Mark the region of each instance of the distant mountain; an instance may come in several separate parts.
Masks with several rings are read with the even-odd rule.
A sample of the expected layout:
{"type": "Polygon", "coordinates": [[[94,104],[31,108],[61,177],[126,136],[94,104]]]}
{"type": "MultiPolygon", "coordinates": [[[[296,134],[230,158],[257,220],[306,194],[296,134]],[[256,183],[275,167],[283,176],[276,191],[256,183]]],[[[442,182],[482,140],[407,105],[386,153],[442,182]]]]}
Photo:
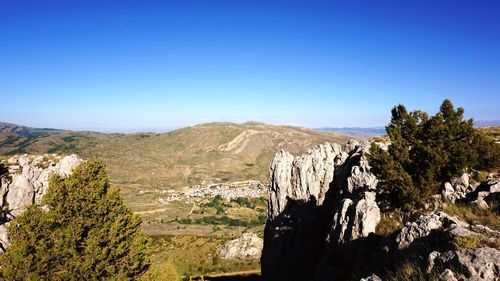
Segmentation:
{"type": "Polygon", "coordinates": [[[475,120],[474,122],[474,126],[478,128],[479,127],[497,126],[500,126],[500,120],[475,120]]]}
{"type": "Polygon", "coordinates": [[[0,133],[11,133],[19,136],[28,137],[34,137],[43,135],[47,135],[59,133],[64,132],[64,130],[55,129],[47,128],[35,128],[23,126],[18,125],[10,123],[0,122],[0,133]]]}
{"type": "MultiPolygon", "coordinates": [[[[175,188],[196,184],[254,179],[265,182],[268,178],[268,166],[275,153],[282,149],[295,153],[302,153],[312,146],[326,141],[344,144],[351,138],[341,133],[320,131],[290,126],[276,126],[255,122],[249,122],[244,124],[226,123],[208,123],[180,129],[165,133],[104,134],[92,132],[83,132],[56,130],[48,130],[46,134],[34,134],[38,129],[9,125],[9,129],[0,132],[0,155],[28,153],[32,154],[55,153],[79,153],[83,158],[98,157],[105,162],[110,173],[112,182],[127,187],[134,186],[146,189],[157,188],[175,188]]],[[[45,128],[38,131],[44,132],[45,128]]]]}
{"type": "MultiPolygon", "coordinates": [[[[385,127],[381,126],[382,127],[327,127],[315,128],[315,130],[322,131],[330,131],[337,132],[351,136],[354,136],[362,138],[367,138],[377,136],[386,135],[385,127]]],[[[476,128],[496,126],[500,126],[500,120],[475,120],[474,125],[476,128]]]]}
{"type": "Polygon", "coordinates": [[[376,136],[384,135],[386,134],[385,127],[365,127],[367,128],[359,127],[342,127],[338,128],[332,127],[325,127],[321,128],[317,128],[316,130],[323,131],[329,131],[338,132],[343,134],[365,138],[376,136]]]}

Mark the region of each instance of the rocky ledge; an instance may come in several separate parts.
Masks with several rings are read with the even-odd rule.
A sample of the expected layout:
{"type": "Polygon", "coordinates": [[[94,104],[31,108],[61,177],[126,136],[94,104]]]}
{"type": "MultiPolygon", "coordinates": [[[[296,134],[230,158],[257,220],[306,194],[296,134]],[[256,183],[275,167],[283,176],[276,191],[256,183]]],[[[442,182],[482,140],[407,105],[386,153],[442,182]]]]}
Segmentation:
{"type": "Polygon", "coordinates": [[[55,173],[64,176],[68,176],[71,172],[82,160],[76,155],[72,155],[64,157],[56,154],[47,155],[31,156],[25,155],[8,159],[4,164],[8,169],[7,173],[0,176],[0,205],[1,209],[0,224],[0,252],[4,252],[9,243],[7,233],[7,229],[9,222],[22,213],[29,205],[36,204],[40,204],[42,199],[48,188],[50,176],[55,173]]]}

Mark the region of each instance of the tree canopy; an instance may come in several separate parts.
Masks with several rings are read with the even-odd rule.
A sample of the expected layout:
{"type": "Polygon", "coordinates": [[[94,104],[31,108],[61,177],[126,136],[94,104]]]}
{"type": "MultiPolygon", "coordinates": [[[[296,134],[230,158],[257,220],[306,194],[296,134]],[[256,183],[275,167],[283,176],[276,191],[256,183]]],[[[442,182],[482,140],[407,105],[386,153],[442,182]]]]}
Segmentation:
{"type": "Polygon", "coordinates": [[[438,193],[442,182],[449,181],[452,176],[457,176],[469,169],[485,170],[499,166],[500,158],[500,150],[498,145],[492,140],[478,132],[473,126],[473,119],[464,120],[464,108],[455,108],[450,100],[444,100],[439,111],[432,118],[426,113],[418,110],[410,112],[403,105],[399,105],[393,108],[391,121],[386,128],[391,144],[386,152],[374,144],[370,151],[370,163],[374,172],[381,181],[379,185],[383,192],[381,197],[386,206],[397,208],[409,208],[418,205],[431,195],[438,193]]]}
{"type": "Polygon", "coordinates": [[[0,258],[2,280],[131,280],[141,275],[148,267],[148,260],[144,252],[147,242],[140,227],[141,220],[124,205],[117,189],[110,188],[104,165],[101,161],[93,159],[79,165],[68,178],[56,175],[51,178],[48,191],[43,200],[43,207],[32,205],[21,215],[12,222],[8,229],[11,244],[0,258]]]}

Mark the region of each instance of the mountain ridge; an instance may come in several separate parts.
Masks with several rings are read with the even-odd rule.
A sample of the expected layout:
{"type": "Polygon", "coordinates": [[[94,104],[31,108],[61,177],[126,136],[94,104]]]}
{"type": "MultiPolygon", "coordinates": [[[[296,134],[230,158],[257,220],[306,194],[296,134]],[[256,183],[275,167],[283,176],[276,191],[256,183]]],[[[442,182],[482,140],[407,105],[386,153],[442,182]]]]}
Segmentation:
{"type": "Polygon", "coordinates": [[[63,131],[55,133],[27,137],[14,133],[0,132],[0,155],[57,153],[62,155],[75,153],[86,159],[96,157],[102,159],[107,166],[111,182],[121,189],[125,200],[139,204],[152,204],[153,198],[136,198],[139,191],[177,189],[189,186],[219,182],[229,182],[249,180],[267,181],[267,172],[270,161],[276,152],[284,149],[296,154],[304,153],[312,146],[326,142],[335,142],[343,144],[352,138],[339,133],[315,131],[311,129],[291,126],[275,126],[257,122],[249,122],[241,124],[225,122],[199,124],[164,133],[145,132],[125,134],[102,134],[94,132],[63,131]]]}

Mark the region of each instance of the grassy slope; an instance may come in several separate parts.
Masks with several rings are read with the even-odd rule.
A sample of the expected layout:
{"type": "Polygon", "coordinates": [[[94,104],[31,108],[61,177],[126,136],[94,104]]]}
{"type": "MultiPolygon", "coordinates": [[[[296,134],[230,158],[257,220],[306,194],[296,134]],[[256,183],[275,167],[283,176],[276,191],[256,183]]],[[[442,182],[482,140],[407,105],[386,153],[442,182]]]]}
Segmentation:
{"type": "Polygon", "coordinates": [[[218,182],[252,179],[266,181],[268,166],[275,152],[282,148],[296,153],[303,152],[307,147],[326,141],[335,141],[343,143],[348,139],[338,134],[323,133],[302,129],[287,127],[276,127],[260,124],[247,124],[241,125],[224,123],[213,123],[178,130],[164,134],[134,134],[111,138],[90,150],[88,155],[95,155],[104,159],[107,163],[113,178],[120,183],[126,181],[148,186],[173,188],[203,183],[218,182]],[[242,141],[233,143],[235,147],[228,151],[223,151],[220,146],[230,142],[245,131],[258,132],[251,135],[243,135],[242,141]]]}
{"type": "Polygon", "coordinates": [[[162,134],[142,133],[119,135],[108,135],[89,132],[74,132],[66,131],[30,137],[4,132],[0,134],[0,154],[33,153],[78,153],[84,158],[99,157],[106,163],[113,183],[119,186],[126,197],[130,190],[176,188],[198,184],[252,179],[267,182],[268,166],[274,154],[282,148],[296,154],[304,152],[311,146],[327,141],[344,144],[350,138],[338,133],[320,132],[302,128],[285,126],[274,126],[253,122],[244,124],[224,123],[212,123],[193,126],[162,134]],[[224,149],[223,145],[230,143],[229,149],[224,149]]]}
{"type": "Polygon", "coordinates": [[[490,126],[486,127],[478,128],[478,130],[494,139],[497,143],[500,143],[500,126],[490,126]]]}

